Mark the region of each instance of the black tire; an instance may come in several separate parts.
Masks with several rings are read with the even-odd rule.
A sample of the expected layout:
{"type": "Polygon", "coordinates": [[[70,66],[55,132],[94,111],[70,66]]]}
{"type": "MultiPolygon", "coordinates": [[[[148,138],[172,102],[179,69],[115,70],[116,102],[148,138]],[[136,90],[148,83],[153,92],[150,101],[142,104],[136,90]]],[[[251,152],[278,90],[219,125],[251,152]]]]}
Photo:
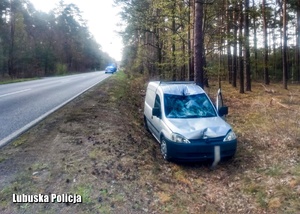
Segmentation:
{"type": "Polygon", "coordinates": [[[160,146],[160,150],[162,155],[164,159],[164,160],[169,161],[170,161],[170,158],[168,154],[167,143],[164,137],[161,138],[160,146]]]}

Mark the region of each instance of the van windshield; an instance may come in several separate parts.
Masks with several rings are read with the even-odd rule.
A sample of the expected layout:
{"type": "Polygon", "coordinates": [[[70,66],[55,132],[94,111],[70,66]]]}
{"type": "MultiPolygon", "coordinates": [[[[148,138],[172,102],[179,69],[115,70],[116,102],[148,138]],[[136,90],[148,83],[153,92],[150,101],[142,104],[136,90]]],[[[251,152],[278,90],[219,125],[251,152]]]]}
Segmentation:
{"type": "Polygon", "coordinates": [[[164,96],[165,114],[167,118],[194,118],[211,117],[215,117],[216,113],[211,103],[208,99],[208,98],[205,94],[187,95],[189,96],[181,95],[165,94],[164,96]]]}

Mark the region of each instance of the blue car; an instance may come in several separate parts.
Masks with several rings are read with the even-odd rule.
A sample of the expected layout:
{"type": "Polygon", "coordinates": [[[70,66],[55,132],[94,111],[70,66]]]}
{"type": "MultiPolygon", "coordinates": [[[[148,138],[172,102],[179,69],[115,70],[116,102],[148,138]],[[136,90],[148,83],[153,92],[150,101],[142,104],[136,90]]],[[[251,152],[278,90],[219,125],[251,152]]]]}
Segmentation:
{"type": "Polygon", "coordinates": [[[111,65],[109,67],[108,65],[105,69],[105,73],[113,73],[117,71],[117,68],[115,66],[111,65]]]}

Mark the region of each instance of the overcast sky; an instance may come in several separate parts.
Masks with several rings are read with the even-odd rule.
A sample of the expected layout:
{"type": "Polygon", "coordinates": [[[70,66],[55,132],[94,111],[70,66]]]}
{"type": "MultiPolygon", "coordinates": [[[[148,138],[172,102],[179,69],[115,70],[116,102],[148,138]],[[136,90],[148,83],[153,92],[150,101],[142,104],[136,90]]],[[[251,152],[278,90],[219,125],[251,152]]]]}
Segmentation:
{"type": "MultiPolygon", "coordinates": [[[[108,53],[112,57],[117,60],[121,60],[123,47],[121,38],[118,36],[117,31],[120,30],[117,26],[119,22],[119,18],[118,14],[119,10],[113,6],[113,0],[64,0],[65,3],[74,3],[79,7],[83,14],[83,19],[87,20],[90,31],[94,36],[97,42],[102,46],[102,50],[108,53]]],[[[30,0],[34,5],[37,10],[41,10],[45,12],[49,12],[52,9],[58,4],[60,0],[30,0]]]]}

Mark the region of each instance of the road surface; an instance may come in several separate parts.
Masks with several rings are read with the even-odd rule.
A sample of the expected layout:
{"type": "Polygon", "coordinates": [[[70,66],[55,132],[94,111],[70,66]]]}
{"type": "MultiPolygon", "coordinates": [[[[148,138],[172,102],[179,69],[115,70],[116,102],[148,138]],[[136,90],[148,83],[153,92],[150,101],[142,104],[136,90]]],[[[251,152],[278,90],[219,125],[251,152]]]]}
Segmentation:
{"type": "Polygon", "coordinates": [[[60,77],[50,77],[32,81],[0,85],[0,147],[5,145],[24,132],[42,120],[47,116],[52,113],[84,92],[110,76],[109,74],[105,74],[103,70],[97,72],[93,72],[75,75],[60,77]]]}

